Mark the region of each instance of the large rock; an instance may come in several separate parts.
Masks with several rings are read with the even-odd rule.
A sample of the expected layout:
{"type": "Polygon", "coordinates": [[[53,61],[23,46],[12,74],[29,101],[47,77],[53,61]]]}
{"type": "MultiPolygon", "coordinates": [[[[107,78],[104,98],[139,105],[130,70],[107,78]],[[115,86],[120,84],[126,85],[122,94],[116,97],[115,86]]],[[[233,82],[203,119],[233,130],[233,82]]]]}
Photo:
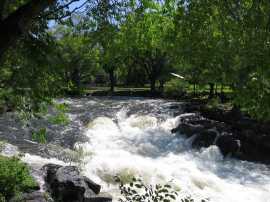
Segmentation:
{"type": "Polygon", "coordinates": [[[230,134],[225,134],[221,136],[217,139],[216,145],[220,148],[220,149],[223,155],[225,156],[229,154],[235,154],[240,151],[240,149],[241,145],[240,140],[234,138],[234,136],[230,134]]]}
{"type": "Polygon", "coordinates": [[[207,147],[212,146],[210,145],[214,145],[216,137],[217,137],[217,133],[213,130],[207,130],[200,132],[195,138],[192,143],[192,146],[196,148],[207,147]]]}
{"type": "Polygon", "coordinates": [[[181,134],[182,135],[187,135],[185,136],[190,137],[194,135],[199,133],[200,132],[204,129],[204,127],[200,125],[195,125],[187,123],[180,123],[177,128],[172,129],[171,132],[173,133],[177,133],[177,132],[181,134]]]}
{"type": "Polygon", "coordinates": [[[48,164],[43,167],[45,171],[45,180],[53,198],[59,202],[112,202],[112,197],[108,195],[100,194],[101,186],[95,183],[86,177],[85,176],[81,176],[79,171],[77,167],[73,166],[61,166],[53,164],[48,164]]]}

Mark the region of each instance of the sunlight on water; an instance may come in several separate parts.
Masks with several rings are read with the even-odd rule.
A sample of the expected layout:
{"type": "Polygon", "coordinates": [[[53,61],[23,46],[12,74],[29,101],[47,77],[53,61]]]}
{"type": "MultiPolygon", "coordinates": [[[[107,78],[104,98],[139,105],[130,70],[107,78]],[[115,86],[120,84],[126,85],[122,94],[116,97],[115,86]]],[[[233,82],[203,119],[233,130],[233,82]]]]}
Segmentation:
{"type": "MultiPolygon", "coordinates": [[[[236,160],[228,158],[223,158],[218,148],[214,146],[198,151],[191,149],[190,145],[192,141],[192,137],[188,139],[178,135],[177,137],[169,132],[172,128],[176,127],[179,122],[179,117],[173,117],[173,110],[169,109],[170,103],[162,100],[133,99],[113,100],[108,99],[102,100],[101,99],[76,101],[69,99],[68,104],[75,107],[74,112],[75,114],[77,109],[83,119],[88,119],[84,129],[84,135],[89,138],[89,141],[76,143],[86,151],[94,155],[84,157],[84,162],[83,171],[86,176],[102,185],[104,191],[112,193],[116,200],[118,193],[117,185],[114,183],[113,176],[118,175],[127,181],[134,176],[141,176],[145,182],[154,184],[170,182],[177,189],[181,188],[181,194],[186,195],[191,195],[198,199],[202,197],[210,198],[210,201],[217,202],[270,202],[270,171],[265,165],[236,160]]],[[[25,161],[39,164],[43,160],[38,157],[29,155],[24,158],[25,161]]],[[[52,158],[51,162],[62,163],[52,158]]]]}
{"type": "Polygon", "coordinates": [[[201,151],[197,151],[191,150],[188,140],[180,137],[176,137],[170,133],[170,130],[176,126],[179,121],[178,117],[174,118],[172,117],[162,120],[151,113],[143,115],[135,113],[131,115],[127,115],[128,108],[126,106],[115,113],[114,117],[98,117],[91,122],[92,126],[85,131],[85,135],[90,138],[90,142],[84,144],[83,147],[87,150],[94,152],[95,156],[88,160],[84,170],[85,174],[92,179],[95,175],[95,180],[103,185],[106,190],[113,192],[117,195],[116,187],[112,180],[112,176],[120,175],[128,169],[130,176],[136,175],[141,176],[147,183],[165,183],[171,181],[177,187],[181,187],[181,193],[188,195],[190,194],[198,198],[203,197],[209,198],[215,202],[237,202],[242,201],[259,202],[266,202],[270,201],[270,179],[269,175],[263,175],[264,181],[259,180],[261,169],[267,169],[262,165],[255,164],[234,160],[226,159],[224,160],[218,148],[214,146],[208,148],[201,151]]]}

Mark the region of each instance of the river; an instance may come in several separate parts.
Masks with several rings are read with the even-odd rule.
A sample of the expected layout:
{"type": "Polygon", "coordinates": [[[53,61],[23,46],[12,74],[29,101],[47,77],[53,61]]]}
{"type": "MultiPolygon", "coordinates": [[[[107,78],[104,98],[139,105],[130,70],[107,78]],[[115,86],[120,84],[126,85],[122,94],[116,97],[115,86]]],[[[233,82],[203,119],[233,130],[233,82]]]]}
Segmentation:
{"type": "MultiPolygon", "coordinates": [[[[129,98],[120,97],[110,98],[98,98],[62,99],[57,101],[69,104],[70,110],[68,114],[72,123],[62,128],[55,128],[55,136],[61,133],[61,138],[52,139],[63,146],[65,141],[60,141],[71,134],[76,134],[77,139],[73,137],[76,147],[82,149],[84,154],[81,158],[84,164],[81,164],[82,172],[91,179],[101,184],[103,191],[111,192],[116,200],[119,194],[117,187],[113,180],[113,176],[118,175],[127,178],[131,176],[139,176],[147,183],[151,184],[164,183],[169,183],[180,192],[180,196],[190,195],[196,199],[207,198],[213,202],[270,202],[270,169],[266,165],[237,160],[228,157],[224,159],[215,145],[198,151],[191,148],[192,138],[188,139],[178,134],[171,134],[170,130],[178,125],[180,116],[186,116],[181,113],[181,103],[173,102],[157,99],[129,98]]],[[[66,164],[58,159],[50,157],[45,158],[35,155],[31,149],[22,160],[37,167],[49,162],[66,164]]]]}

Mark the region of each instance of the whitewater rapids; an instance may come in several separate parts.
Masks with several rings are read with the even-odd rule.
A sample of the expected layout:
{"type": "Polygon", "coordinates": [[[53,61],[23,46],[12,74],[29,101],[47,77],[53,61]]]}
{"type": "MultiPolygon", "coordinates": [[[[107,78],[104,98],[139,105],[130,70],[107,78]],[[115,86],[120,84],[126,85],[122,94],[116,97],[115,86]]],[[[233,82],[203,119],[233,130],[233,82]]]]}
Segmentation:
{"type": "MultiPolygon", "coordinates": [[[[103,190],[113,194],[115,201],[119,195],[119,192],[116,185],[113,180],[113,176],[118,175],[127,176],[140,176],[145,182],[150,184],[163,183],[169,183],[183,195],[190,195],[196,199],[207,198],[213,202],[270,202],[270,169],[265,165],[259,164],[227,158],[224,159],[220,153],[218,148],[214,146],[198,151],[194,150],[190,146],[192,139],[186,139],[184,136],[171,134],[170,130],[178,125],[181,113],[176,115],[175,112],[182,110],[171,106],[180,106],[179,103],[161,100],[132,98],[84,98],[82,99],[66,99],[60,101],[67,103],[72,109],[69,115],[72,121],[77,124],[80,123],[80,129],[83,135],[88,138],[88,142],[77,142],[74,146],[83,148],[84,152],[88,154],[83,157],[83,161],[82,170],[85,175],[96,182],[101,184],[103,190]]],[[[27,155],[24,160],[34,163],[33,156],[27,155]]]]}

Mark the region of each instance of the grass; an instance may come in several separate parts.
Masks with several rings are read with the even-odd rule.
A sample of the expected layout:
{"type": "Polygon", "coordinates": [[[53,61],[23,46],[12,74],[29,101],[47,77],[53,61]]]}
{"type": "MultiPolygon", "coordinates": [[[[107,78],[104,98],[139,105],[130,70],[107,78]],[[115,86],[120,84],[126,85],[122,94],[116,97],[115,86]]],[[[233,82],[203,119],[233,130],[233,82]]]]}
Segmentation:
{"type": "MultiPolygon", "coordinates": [[[[114,90],[115,92],[128,91],[140,92],[141,91],[150,91],[150,86],[148,85],[144,85],[146,86],[138,87],[130,87],[116,86],[114,90]]],[[[99,91],[109,91],[110,89],[110,87],[106,86],[96,86],[94,87],[85,88],[84,90],[84,93],[91,93],[89,94],[99,91]]],[[[205,92],[209,92],[209,85],[196,85],[196,92],[199,94],[205,92]]],[[[185,85],[187,86],[186,90],[188,94],[193,94],[193,84],[189,84],[185,85]]],[[[229,87],[231,86],[223,86],[223,93],[228,94],[226,93],[231,93],[234,91],[229,87]]],[[[217,91],[220,92],[222,87],[219,83],[217,86],[217,91]]],[[[169,87],[170,87],[170,84],[168,83],[164,85],[164,88],[169,87]]],[[[157,84],[157,88],[158,90],[158,86],[157,84]]]]}
{"type": "Polygon", "coordinates": [[[46,132],[46,128],[41,128],[39,131],[35,132],[32,133],[32,140],[41,144],[45,144],[47,143],[46,132]]]}
{"type": "Polygon", "coordinates": [[[54,116],[50,116],[48,120],[51,124],[59,125],[63,125],[65,126],[69,124],[70,122],[70,120],[66,114],[62,112],[58,113],[58,114],[54,116]]]}
{"type": "MultiPolygon", "coordinates": [[[[148,91],[151,89],[148,87],[115,87],[114,91],[116,92],[129,91],[139,92],[140,91],[148,91]]],[[[91,88],[84,89],[84,93],[89,93],[91,94],[95,92],[102,91],[110,91],[110,87],[89,87],[91,88]]]]}

